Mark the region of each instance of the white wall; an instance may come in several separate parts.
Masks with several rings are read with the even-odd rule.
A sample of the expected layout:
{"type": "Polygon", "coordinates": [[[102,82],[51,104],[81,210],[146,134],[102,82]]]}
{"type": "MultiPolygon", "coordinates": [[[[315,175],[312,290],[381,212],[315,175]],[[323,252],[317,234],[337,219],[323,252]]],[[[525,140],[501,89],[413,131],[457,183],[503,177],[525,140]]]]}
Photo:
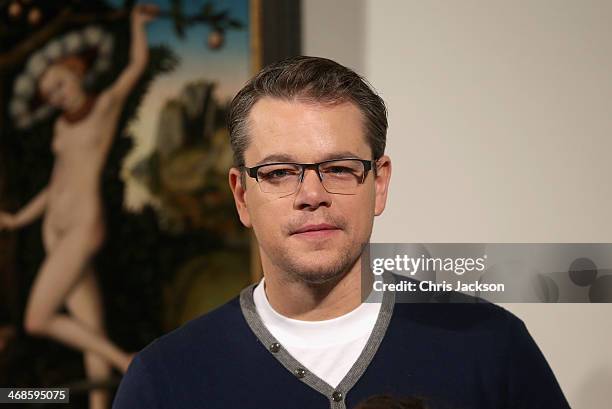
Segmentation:
{"type": "Polygon", "coordinates": [[[366,0],[302,0],[302,55],[314,55],[333,59],[359,72],[363,72],[365,68],[366,0]]]}
{"type": "MultiPolygon", "coordinates": [[[[612,242],[612,54],[612,1],[536,0],[507,1],[371,0],[303,0],[304,54],[328,56],[363,73],[381,93],[389,108],[388,154],[392,157],[394,169],[388,207],[376,223],[373,242],[612,242]]],[[[612,395],[612,304],[597,305],[577,304],[535,305],[506,303],[506,307],[523,319],[545,354],[573,408],[608,409],[612,395]]]]}

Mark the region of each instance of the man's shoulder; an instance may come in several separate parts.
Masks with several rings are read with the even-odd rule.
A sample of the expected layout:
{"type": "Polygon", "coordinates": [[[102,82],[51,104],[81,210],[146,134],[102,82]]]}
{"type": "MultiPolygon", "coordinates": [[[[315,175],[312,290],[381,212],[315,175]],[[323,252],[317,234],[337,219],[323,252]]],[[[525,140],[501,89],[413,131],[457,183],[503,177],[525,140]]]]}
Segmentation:
{"type": "Polygon", "coordinates": [[[245,322],[241,311],[239,295],[224,304],[209,312],[192,319],[179,327],[157,338],[140,351],[140,355],[147,357],[161,354],[165,355],[178,353],[182,355],[206,348],[213,348],[215,344],[221,343],[236,336],[236,332],[244,330],[245,322]]]}
{"type": "MultiPolygon", "coordinates": [[[[394,314],[401,318],[413,320],[421,323],[451,330],[484,330],[507,331],[509,326],[519,325],[523,322],[512,313],[503,307],[479,297],[455,291],[448,291],[444,292],[434,292],[427,294],[419,293],[416,303],[409,294],[396,294],[396,304],[394,314]]],[[[402,276],[395,275],[396,281],[414,281],[413,279],[402,276]]]]}
{"type": "Polygon", "coordinates": [[[211,379],[223,376],[227,378],[235,372],[237,367],[248,360],[257,348],[251,347],[256,345],[255,335],[250,330],[242,314],[239,295],[219,307],[187,322],[178,328],[152,341],[134,357],[122,381],[115,403],[117,407],[126,408],[157,407],[194,407],[201,396],[199,392],[210,386],[211,379]]]}

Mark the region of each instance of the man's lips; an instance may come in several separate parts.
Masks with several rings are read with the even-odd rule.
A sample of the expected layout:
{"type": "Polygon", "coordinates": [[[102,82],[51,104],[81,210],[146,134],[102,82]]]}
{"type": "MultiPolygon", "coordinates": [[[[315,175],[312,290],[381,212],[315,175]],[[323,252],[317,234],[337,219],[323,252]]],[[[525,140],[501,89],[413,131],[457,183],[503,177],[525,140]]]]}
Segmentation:
{"type": "Polygon", "coordinates": [[[308,224],[310,225],[305,225],[296,230],[291,233],[291,235],[310,236],[317,237],[326,236],[331,234],[341,229],[336,226],[328,224],[308,224]]]}

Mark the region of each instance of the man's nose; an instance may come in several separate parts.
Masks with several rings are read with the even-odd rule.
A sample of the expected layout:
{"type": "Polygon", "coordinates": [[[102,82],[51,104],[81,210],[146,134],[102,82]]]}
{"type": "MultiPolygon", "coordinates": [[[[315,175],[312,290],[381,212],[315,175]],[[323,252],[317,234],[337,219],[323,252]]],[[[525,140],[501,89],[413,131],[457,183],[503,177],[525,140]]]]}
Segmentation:
{"type": "Polygon", "coordinates": [[[331,205],[331,194],[326,191],[315,169],[305,169],[303,179],[298,188],[295,199],[295,208],[302,209],[308,208],[315,209],[321,206],[327,206],[331,205]]]}

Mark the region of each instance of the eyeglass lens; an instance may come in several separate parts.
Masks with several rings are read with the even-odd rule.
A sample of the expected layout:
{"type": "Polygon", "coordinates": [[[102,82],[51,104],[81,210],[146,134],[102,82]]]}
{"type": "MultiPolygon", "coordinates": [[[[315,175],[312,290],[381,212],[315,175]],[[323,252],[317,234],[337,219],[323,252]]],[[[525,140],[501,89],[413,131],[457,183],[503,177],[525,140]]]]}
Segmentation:
{"type": "MultiPolygon", "coordinates": [[[[362,183],[365,171],[363,163],[358,160],[341,160],[326,162],[319,165],[319,170],[323,185],[326,190],[331,193],[349,193],[355,191],[360,183],[362,183]]],[[[259,168],[257,174],[257,180],[263,192],[270,193],[292,193],[296,191],[302,178],[302,166],[295,164],[270,164],[259,168]]]]}

